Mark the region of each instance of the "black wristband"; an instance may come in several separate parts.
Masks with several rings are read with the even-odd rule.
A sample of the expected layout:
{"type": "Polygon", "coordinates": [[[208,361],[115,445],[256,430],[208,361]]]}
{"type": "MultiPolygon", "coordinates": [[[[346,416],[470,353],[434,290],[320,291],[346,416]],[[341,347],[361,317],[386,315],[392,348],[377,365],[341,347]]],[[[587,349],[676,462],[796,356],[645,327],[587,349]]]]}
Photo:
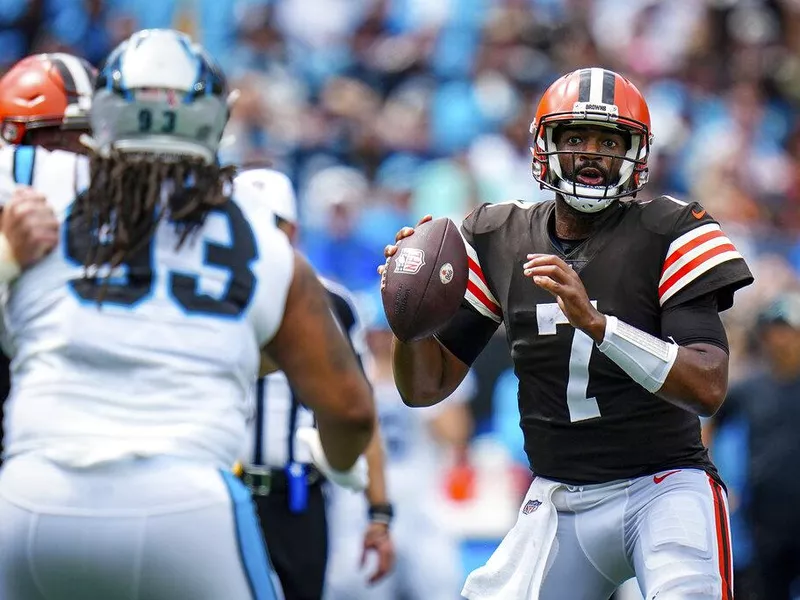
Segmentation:
{"type": "Polygon", "coordinates": [[[376,523],[380,523],[389,526],[393,520],[394,512],[392,504],[388,503],[384,503],[380,504],[374,504],[369,507],[368,514],[370,521],[376,523]]]}

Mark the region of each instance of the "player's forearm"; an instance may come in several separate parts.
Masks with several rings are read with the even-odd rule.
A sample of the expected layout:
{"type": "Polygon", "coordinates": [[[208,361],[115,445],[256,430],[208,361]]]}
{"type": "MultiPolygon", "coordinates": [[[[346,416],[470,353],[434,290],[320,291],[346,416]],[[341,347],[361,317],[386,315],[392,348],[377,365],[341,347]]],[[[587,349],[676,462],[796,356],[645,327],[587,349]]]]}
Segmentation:
{"type": "Polygon", "coordinates": [[[287,295],[286,306],[280,327],[266,348],[267,353],[286,375],[292,388],[301,402],[315,412],[319,427],[320,440],[330,465],[335,470],[348,470],[368,445],[374,425],[375,409],[371,389],[351,347],[334,318],[328,295],[312,268],[302,256],[296,253],[293,279],[287,295]]]}
{"type": "Polygon", "coordinates": [[[614,317],[603,315],[603,334],[601,338],[597,327],[583,329],[598,343],[598,349],[643,387],[663,399],[684,409],[701,416],[710,416],[718,409],[724,399],[727,387],[727,374],[728,356],[723,350],[710,344],[694,344],[682,347],[674,343],[663,340],[636,328],[614,317]]]}
{"type": "Polygon", "coordinates": [[[448,386],[447,360],[443,350],[438,341],[433,336],[418,341],[406,343],[394,338],[392,347],[393,367],[395,382],[404,402],[409,406],[421,407],[434,405],[447,397],[456,388],[448,386]]]}
{"type": "Polygon", "coordinates": [[[702,417],[711,416],[721,407],[727,393],[728,367],[727,354],[720,348],[707,344],[695,344],[688,346],[680,347],[674,364],[662,387],[656,394],[661,398],[702,417]]]}
{"type": "Polygon", "coordinates": [[[367,499],[370,505],[385,504],[389,502],[387,493],[384,469],[384,456],[382,436],[379,427],[376,426],[371,440],[365,452],[365,456],[368,464],[369,479],[369,483],[365,493],[367,499]]]}
{"type": "Polygon", "coordinates": [[[359,417],[350,418],[346,415],[328,413],[324,411],[316,411],[316,415],[321,444],[329,463],[332,468],[339,471],[345,471],[351,468],[359,457],[368,447],[373,436],[374,428],[374,421],[372,417],[367,421],[359,417]]]}

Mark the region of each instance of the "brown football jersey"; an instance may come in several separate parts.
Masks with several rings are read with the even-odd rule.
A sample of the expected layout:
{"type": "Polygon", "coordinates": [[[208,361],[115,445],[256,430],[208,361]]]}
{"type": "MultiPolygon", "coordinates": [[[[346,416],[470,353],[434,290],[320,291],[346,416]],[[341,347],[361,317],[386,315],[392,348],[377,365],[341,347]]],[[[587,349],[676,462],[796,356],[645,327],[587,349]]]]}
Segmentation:
{"type": "Polygon", "coordinates": [[[667,338],[671,333],[662,329],[663,315],[673,307],[712,295],[719,312],[732,306],[734,291],[754,280],[743,258],[712,217],[698,203],[685,203],[666,196],[649,201],[616,202],[607,210],[603,227],[566,254],[552,236],[555,200],[532,205],[516,202],[480,206],[464,220],[461,229],[469,256],[469,285],[460,311],[448,325],[436,334],[441,343],[468,364],[478,355],[501,322],[505,324],[507,340],[519,382],[519,404],[526,451],[534,474],[569,483],[597,483],[636,477],[672,468],[697,467],[717,475],[700,440],[699,417],[649,393],[596,348],[590,336],[570,326],[554,297],[522,274],[527,253],[558,254],[578,272],[590,299],[601,312],[616,317],[654,336],[667,338]]]}

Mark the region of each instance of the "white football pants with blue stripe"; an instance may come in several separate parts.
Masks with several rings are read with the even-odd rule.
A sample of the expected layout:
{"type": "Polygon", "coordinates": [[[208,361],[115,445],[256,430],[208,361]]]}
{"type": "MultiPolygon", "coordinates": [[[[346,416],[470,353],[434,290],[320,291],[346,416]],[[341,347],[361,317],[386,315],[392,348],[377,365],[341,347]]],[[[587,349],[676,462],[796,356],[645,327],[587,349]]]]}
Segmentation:
{"type": "Polygon", "coordinates": [[[280,588],[270,566],[250,494],[234,475],[204,464],[166,457],[121,461],[84,469],[67,469],[40,458],[26,455],[9,459],[0,472],[0,599],[14,600],[282,600],[280,588]]]}

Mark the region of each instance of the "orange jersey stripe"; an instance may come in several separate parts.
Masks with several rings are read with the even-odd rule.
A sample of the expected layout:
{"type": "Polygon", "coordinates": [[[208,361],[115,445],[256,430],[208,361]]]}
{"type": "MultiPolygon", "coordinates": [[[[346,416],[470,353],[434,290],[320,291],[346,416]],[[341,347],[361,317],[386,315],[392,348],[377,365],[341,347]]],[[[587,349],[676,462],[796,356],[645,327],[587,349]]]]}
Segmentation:
{"type": "Polygon", "coordinates": [[[718,237],[725,237],[723,232],[720,229],[703,234],[679,247],[669,254],[666,259],[662,268],[662,274],[667,271],[668,268],[693,249],[705,242],[718,237]]]}

